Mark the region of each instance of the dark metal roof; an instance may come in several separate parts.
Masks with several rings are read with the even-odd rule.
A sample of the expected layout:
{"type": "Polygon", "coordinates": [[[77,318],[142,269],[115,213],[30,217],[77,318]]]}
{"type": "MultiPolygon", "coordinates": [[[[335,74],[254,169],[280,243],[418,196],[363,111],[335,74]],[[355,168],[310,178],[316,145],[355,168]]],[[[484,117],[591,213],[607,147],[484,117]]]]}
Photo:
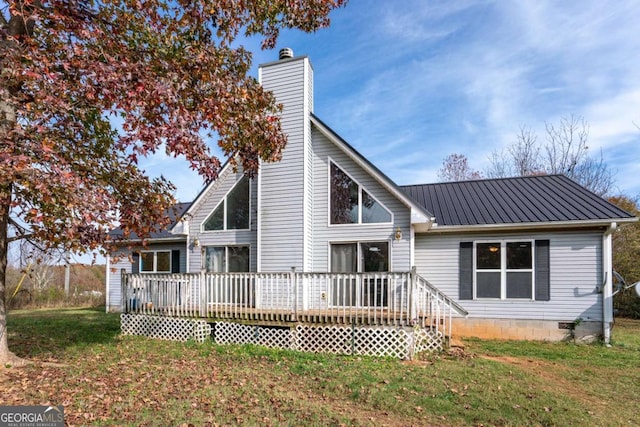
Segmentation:
{"type": "Polygon", "coordinates": [[[586,189],[563,175],[545,175],[524,177],[493,179],[400,186],[404,192],[435,215],[437,224],[443,226],[484,225],[572,221],[631,219],[632,215],[586,189]]]}
{"type": "MultiPolygon", "coordinates": [[[[149,239],[178,238],[182,236],[171,234],[170,231],[176,224],[191,204],[191,202],[186,203],[178,203],[168,210],[167,213],[171,221],[167,227],[161,230],[150,233],[149,239]]],[[[119,227],[109,232],[110,236],[115,239],[123,239],[123,234],[122,229],[119,227]]],[[[126,240],[138,240],[139,238],[137,235],[133,234],[126,240]]]]}

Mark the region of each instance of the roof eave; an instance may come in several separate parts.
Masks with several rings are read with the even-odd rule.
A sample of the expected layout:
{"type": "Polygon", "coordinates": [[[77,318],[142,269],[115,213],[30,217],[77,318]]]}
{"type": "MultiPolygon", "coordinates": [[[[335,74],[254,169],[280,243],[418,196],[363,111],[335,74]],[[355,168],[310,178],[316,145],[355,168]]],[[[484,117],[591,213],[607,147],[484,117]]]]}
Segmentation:
{"type": "Polygon", "coordinates": [[[459,225],[453,225],[445,226],[434,224],[428,231],[434,233],[449,233],[472,232],[499,231],[516,231],[529,230],[538,228],[551,229],[578,229],[590,227],[606,227],[613,223],[630,223],[638,221],[639,217],[631,218],[614,218],[608,219],[586,220],[554,221],[519,223],[497,224],[459,225]]]}
{"type": "MultiPolygon", "coordinates": [[[[148,243],[167,243],[186,242],[186,235],[180,235],[182,236],[171,237],[155,238],[150,238],[144,240],[148,243]]],[[[122,245],[129,245],[131,244],[142,243],[143,239],[136,238],[138,239],[125,239],[113,241],[117,244],[122,245]]]]}

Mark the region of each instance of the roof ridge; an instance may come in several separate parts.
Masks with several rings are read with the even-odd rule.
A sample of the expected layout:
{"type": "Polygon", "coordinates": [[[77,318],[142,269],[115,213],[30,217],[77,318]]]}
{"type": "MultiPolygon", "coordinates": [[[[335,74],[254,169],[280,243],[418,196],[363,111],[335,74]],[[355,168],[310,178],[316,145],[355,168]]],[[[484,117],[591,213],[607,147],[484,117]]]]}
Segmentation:
{"type": "Polygon", "coordinates": [[[535,175],[519,176],[507,177],[485,178],[481,178],[465,180],[437,182],[417,184],[408,184],[398,185],[401,187],[422,186],[431,185],[452,185],[464,183],[482,182],[499,181],[519,180],[521,179],[525,180],[532,179],[542,179],[552,177],[563,177],[573,181],[565,175],[560,173],[554,174],[535,175]]]}

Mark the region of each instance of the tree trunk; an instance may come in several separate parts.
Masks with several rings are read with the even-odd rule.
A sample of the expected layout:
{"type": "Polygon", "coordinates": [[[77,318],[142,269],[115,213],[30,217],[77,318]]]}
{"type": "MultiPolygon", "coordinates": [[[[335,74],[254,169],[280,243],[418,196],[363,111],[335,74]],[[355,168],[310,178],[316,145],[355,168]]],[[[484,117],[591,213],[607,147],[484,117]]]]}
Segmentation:
{"type": "Polygon", "coordinates": [[[6,313],[7,309],[6,302],[6,278],[8,251],[8,228],[9,204],[6,195],[7,192],[11,193],[8,186],[3,185],[0,190],[0,362],[4,362],[9,352],[8,348],[6,328],[6,313]]]}
{"type": "MultiPolygon", "coordinates": [[[[9,242],[9,223],[13,190],[13,180],[10,171],[0,171],[0,366],[11,365],[21,365],[25,363],[24,359],[19,358],[9,351],[8,343],[7,322],[7,271],[9,242]]],[[[33,31],[35,21],[31,19],[29,10],[33,7],[41,7],[41,1],[35,1],[31,5],[20,2],[21,9],[26,15],[13,15],[11,10],[5,15],[0,16],[0,26],[11,37],[0,40],[0,52],[9,52],[20,47],[16,45],[17,36],[25,37],[33,31]]],[[[10,99],[0,99],[0,142],[10,142],[11,132],[15,127],[17,118],[15,106],[10,101],[11,97],[20,91],[20,87],[9,84],[8,91],[10,99]]],[[[0,58],[0,76],[4,73],[9,60],[16,56],[7,55],[0,58]]],[[[11,80],[2,80],[5,84],[11,80]]]]}
{"type": "Polygon", "coordinates": [[[11,365],[21,365],[25,361],[19,358],[9,351],[7,336],[8,336],[6,325],[7,325],[7,287],[6,278],[9,240],[8,239],[8,231],[10,207],[11,195],[11,185],[7,183],[0,183],[0,366],[11,365]]]}

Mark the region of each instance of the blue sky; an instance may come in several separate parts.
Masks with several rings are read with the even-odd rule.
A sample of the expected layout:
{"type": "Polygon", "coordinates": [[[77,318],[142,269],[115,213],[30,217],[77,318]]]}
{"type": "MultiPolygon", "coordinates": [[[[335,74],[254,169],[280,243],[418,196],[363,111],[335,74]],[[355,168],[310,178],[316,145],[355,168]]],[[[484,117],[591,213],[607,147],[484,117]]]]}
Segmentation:
{"type": "MultiPolygon", "coordinates": [[[[589,148],[593,154],[603,153],[606,163],[616,171],[617,190],[631,196],[640,196],[640,37],[638,2],[619,0],[613,2],[593,1],[407,1],[351,0],[345,8],[332,12],[332,26],[313,34],[290,31],[282,33],[275,51],[259,51],[259,40],[248,40],[244,45],[254,52],[253,76],[257,76],[257,64],[277,60],[278,48],[291,47],[296,55],[308,55],[314,67],[314,113],[399,184],[435,182],[444,157],[452,153],[466,154],[473,169],[484,170],[492,151],[499,150],[514,141],[521,126],[529,126],[543,139],[545,122],[558,123],[560,119],[571,115],[582,116],[590,125],[589,148]]],[[[178,185],[177,199],[190,202],[202,187],[201,179],[188,169],[185,162],[157,154],[145,161],[143,167],[151,174],[163,174],[178,185]]]]}

